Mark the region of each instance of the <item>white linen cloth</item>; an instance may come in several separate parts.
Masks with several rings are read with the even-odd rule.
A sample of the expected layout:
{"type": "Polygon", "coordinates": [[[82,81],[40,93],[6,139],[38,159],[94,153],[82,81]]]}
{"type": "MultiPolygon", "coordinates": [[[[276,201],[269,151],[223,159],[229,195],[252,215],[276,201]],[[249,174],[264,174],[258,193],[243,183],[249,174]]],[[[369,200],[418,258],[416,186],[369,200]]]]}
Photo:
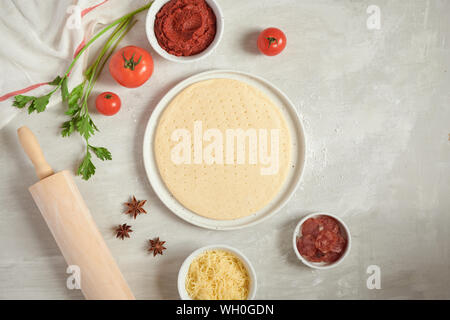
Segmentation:
{"type": "MultiPolygon", "coordinates": [[[[52,81],[57,75],[63,75],[73,59],[74,54],[83,39],[89,40],[99,25],[105,25],[142,6],[149,1],[141,0],[109,0],[102,4],[103,0],[1,0],[0,5],[0,37],[2,41],[0,48],[0,96],[40,83],[52,81]],[[83,10],[98,5],[102,5],[85,14],[81,19],[83,10]],[[78,20],[82,25],[76,24],[78,20]]],[[[0,129],[4,127],[12,118],[20,112],[25,112],[12,107],[13,97],[0,103],[0,129]]],[[[69,89],[82,81],[82,71],[86,65],[88,56],[88,51],[79,60],[70,76],[69,83],[69,89]]],[[[44,86],[24,94],[38,96],[51,90],[51,86],[44,86]]],[[[48,107],[60,102],[60,95],[55,94],[52,98],[48,107]]]]}

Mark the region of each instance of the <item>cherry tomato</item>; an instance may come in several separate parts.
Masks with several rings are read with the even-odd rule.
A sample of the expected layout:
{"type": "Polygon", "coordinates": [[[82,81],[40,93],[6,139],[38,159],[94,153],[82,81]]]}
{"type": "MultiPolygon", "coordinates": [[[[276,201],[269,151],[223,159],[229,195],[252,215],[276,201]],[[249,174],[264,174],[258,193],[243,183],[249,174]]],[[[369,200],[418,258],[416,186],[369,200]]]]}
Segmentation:
{"type": "Polygon", "coordinates": [[[152,75],[154,68],[153,60],[150,54],[142,48],[134,46],[127,46],[117,51],[112,57],[109,64],[109,69],[112,76],[118,83],[127,88],[135,88],[140,86],[146,82],[152,75]]]}
{"type": "Polygon", "coordinates": [[[115,114],[120,110],[121,106],[121,101],[119,97],[119,96],[114,93],[110,92],[104,92],[97,97],[96,102],[96,107],[98,111],[102,114],[107,116],[111,116],[115,114]]]}
{"type": "Polygon", "coordinates": [[[267,28],[261,32],[258,38],[257,44],[260,52],[268,56],[273,56],[277,55],[283,51],[286,46],[287,39],[284,33],[280,29],[274,28],[267,28]]]}

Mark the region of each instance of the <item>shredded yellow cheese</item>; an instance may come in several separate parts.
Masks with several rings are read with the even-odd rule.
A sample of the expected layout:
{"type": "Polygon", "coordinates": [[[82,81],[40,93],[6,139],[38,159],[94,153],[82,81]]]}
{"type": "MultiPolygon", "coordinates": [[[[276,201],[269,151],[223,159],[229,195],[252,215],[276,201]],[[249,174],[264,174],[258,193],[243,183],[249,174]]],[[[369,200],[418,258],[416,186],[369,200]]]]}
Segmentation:
{"type": "Polygon", "coordinates": [[[236,255],[224,250],[208,250],[203,253],[193,260],[189,268],[185,283],[186,289],[191,298],[195,300],[246,300],[249,292],[250,279],[248,271],[242,261],[236,255]]]}

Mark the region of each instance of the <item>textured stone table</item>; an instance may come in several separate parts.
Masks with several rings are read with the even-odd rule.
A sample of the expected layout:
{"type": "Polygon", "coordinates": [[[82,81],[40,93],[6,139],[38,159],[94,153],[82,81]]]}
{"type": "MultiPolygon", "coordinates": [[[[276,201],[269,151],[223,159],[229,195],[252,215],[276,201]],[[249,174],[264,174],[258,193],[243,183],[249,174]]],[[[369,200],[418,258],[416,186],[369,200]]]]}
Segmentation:
{"type": "MultiPolygon", "coordinates": [[[[224,243],[241,249],[254,264],[259,279],[257,299],[450,298],[450,185],[450,38],[449,1],[316,1],[219,0],[226,18],[226,31],[221,45],[214,54],[202,62],[183,65],[164,61],[152,51],[156,65],[154,76],[141,89],[129,90],[116,86],[108,73],[104,74],[95,90],[114,90],[124,99],[123,111],[111,118],[95,115],[95,121],[102,131],[92,142],[109,147],[115,159],[110,163],[98,163],[97,175],[89,183],[77,178],[77,183],[106,241],[137,298],[142,299],[177,299],[176,279],[178,270],[185,257],[196,248],[213,243],[224,243]],[[199,72],[219,68],[229,68],[250,72],[270,80],[292,99],[303,119],[307,136],[307,164],[301,185],[292,200],[279,214],[256,226],[238,231],[218,232],[201,229],[186,223],[167,210],[155,195],[145,175],[141,151],[145,126],[157,102],[178,81],[199,72]],[[293,252],[291,239],[294,226],[303,215],[316,211],[327,211],[340,216],[349,224],[353,238],[353,249],[343,264],[333,270],[315,271],[302,265],[293,252]],[[282,55],[270,59],[258,54],[255,44],[258,32],[268,26],[280,26],[288,35],[288,47],[282,55]],[[148,214],[134,221],[121,214],[124,203],[133,193],[138,199],[148,199],[148,214]],[[164,255],[154,258],[146,252],[147,240],[156,236],[166,240],[168,249],[164,255]],[[370,290],[366,288],[367,268],[375,264],[381,269],[381,290],[370,290]],[[136,229],[131,239],[121,241],[114,238],[114,225],[128,222],[136,229]],[[366,11],[369,5],[377,5],[381,11],[380,30],[369,30],[366,23],[370,15],[366,11]]],[[[66,289],[66,264],[27,190],[36,180],[32,167],[17,144],[16,129],[26,124],[38,135],[47,157],[55,169],[75,169],[83,151],[82,141],[76,136],[66,140],[59,137],[59,127],[65,118],[59,105],[42,114],[30,116],[22,113],[0,131],[0,244],[0,299],[15,298],[82,299],[81,292],[66,289]]],[[[143,31],[131,34],[123,42],[149,48],[143,31]]],[[[142,18],[136,29],[144,30],[142,18]]]]}

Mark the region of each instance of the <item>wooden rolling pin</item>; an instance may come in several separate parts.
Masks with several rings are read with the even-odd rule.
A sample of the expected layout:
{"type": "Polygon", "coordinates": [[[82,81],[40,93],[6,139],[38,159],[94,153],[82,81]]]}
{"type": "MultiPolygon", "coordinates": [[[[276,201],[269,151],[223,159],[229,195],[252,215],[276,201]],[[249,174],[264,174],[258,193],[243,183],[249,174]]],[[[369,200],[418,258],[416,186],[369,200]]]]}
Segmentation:
{"type": "Polygon", "coordinates": [[[19,140],[26,153],[33,163],[38,177],[41,181],[29,188],[31,194],[56,241],[68,265],[78,266],[80,270],[81,289],[86,299],[102,300],[107,299],[117,300],[122,299],[134,299],[133,295],[101,235],[78,189],[70,172],[66,171],[55,173],[46,161],[35,136],[28,127],[20,127],[18,131],[19,140]]]}

